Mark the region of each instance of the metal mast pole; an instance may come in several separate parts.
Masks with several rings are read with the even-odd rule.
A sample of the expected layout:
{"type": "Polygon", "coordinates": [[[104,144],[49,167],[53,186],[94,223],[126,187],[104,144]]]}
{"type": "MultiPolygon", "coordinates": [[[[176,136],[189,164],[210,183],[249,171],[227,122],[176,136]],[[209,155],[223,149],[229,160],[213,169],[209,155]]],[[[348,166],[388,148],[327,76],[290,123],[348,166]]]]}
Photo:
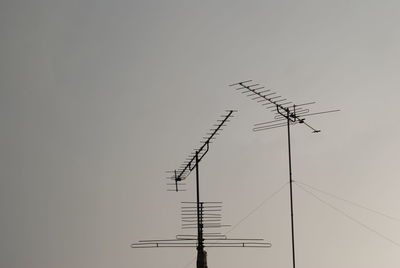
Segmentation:
{"type": "Polygon", "coordinates": [[[196,183],[197,213],[197,222],[198,236],[197,257],[197,268],[204,268],[204,255],[203,234],[203,228],[201,218],[200,198],[199,189],[199,164],[198,151],[196,151],[195,159],[196,161],[196,183]]]}
{"type": "Polygon", "coordinates": [[[292,177],[291,155],[291,149],[290,130],[290,113],[289,109],[286,110],[287,114],[287,126],[288,142],[288,146],[289,166],[289,174],[290,194],[290,199],[291,219],[291,224],[292,244],[292,254],[293,264],[293,268],[295,268],[295,246],[294,241],[295,243],[294,232],[294,220],[293,205],[293,201],[292,182],[293,182],[292,177]]]}

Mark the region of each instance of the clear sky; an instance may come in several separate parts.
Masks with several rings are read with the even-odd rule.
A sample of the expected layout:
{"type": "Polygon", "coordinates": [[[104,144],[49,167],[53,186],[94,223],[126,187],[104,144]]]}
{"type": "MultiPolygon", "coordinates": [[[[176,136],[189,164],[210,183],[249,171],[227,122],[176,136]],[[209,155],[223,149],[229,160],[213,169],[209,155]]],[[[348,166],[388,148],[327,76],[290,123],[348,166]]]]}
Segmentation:
{"type": "MultiPolygon", "coordinates": [[[[2,0],[0,4],[0,175],[0,267],[17,268],[194,267],[195,249],[131,249],[130,244],[141,239],[170,238],[181,233],[179,211],[181,201],[194,201],[194,175],[188,177],[186,193],[166,192],[165,171],[177,168],[226,109],[239,109],[238,113],[212,146],[200,169],[202,200],[224,202],[223,222],[234,225],[288,181],[286,131],[282,129],[256,133],[251,130],[254,123],[271,120],[273,115],[261,106],[229,88],[229,84],[242,80],[253,79],[297,103],[316,101],[312,111],[342,109],[339,113],[310,118],[309,123],[323,131],[313,135],[304,125],[293,128],[293,154],[294,188],[297,267],[313,268],[368,268],[400,266],[400,223],[304,186],[330,205],[322,202],[298,186],[301,182],[394,217],[400,218],[399,142],[400,130],[397,117],[400,83],[400,3],[396,1],[208,1],[2,0]]],[[[262,237],[273,244],[270,249],[208,249],[208,267],[291,267],[289,190],[287,186],[229,233],[229,237],[262,237]]]]}

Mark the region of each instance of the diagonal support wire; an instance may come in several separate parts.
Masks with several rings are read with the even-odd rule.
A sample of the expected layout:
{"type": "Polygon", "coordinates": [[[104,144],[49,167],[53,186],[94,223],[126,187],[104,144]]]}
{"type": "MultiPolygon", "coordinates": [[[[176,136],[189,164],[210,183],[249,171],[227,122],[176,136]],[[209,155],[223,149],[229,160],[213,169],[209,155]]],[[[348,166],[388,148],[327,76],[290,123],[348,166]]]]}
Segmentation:
{"type": "Polygon", "coordinates": [[[381,233],[370,227],[359,220],[351,216],[347,213],[334,206],[330,203],[319,197],[319,196],[312,192],[307,189],[301,185],[296,183],[296,187],[297,186],[305,192],[313,197],[322,203],[339,213],[343,216],[367,230],[398,247],[400,247],[400,243],[381,233]]]}

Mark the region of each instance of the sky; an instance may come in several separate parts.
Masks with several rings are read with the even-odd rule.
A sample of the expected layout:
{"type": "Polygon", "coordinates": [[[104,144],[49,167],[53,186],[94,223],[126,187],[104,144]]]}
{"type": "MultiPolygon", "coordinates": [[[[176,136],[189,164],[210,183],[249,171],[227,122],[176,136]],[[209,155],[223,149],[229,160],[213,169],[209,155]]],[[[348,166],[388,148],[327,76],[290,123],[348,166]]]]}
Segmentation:
{"type": "Polygon", "coordinates": [[[227,86],[238,81],[252,79],[296,103],[317,101],[310,109],[314,112],[335,109],[342,111],[306,119],[312,126],[323,131],[314,135],[305,126],[297,125],[292,129],[292,147],[296,260],[297,267],[351,268],[400,267],[400,185],[398,164],[400,127],[396,122],[400,79],[400,3],[396,1],[310,1],[221,1],[33,0],[5,0],[0,2],[0,171],[0,266],[10,268],[194,267],[195,249],[131,249],[130,244],[143,239],[166,239],[184,233],[180,228],[180,201],[195,201],[194,174],[187,178],[186,192],[167,192],[165,171],[177,168],[226,109],[238,109],[237,115],[221,133],[200,165],[200,184],[202,201],[223,201],[223,222],[233,226],[219,231],[233,238],[263,238],[273,246],[266,249],[207,249],[209,267],[291,267],[290,221],[286,130],[282,128],[260,132],[252,132],[253,124],[273,119],[271,112],[227,86]],[[363,206],[369,210],[326,194],[322,191],[363,206]]]}

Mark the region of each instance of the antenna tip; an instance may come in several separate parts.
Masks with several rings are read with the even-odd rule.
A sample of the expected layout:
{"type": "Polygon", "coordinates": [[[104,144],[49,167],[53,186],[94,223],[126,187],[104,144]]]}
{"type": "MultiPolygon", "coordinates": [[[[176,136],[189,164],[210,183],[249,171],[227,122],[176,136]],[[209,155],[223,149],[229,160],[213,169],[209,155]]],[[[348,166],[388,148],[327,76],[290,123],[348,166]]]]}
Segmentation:
{"type": "Polygon", "coordinates": [[[234,86],[243,84],[249,82],[253,81],[251,80],[245,80],[243,81],[238,82],[236,83],[228,85],[230,86],[234,86]]]}

